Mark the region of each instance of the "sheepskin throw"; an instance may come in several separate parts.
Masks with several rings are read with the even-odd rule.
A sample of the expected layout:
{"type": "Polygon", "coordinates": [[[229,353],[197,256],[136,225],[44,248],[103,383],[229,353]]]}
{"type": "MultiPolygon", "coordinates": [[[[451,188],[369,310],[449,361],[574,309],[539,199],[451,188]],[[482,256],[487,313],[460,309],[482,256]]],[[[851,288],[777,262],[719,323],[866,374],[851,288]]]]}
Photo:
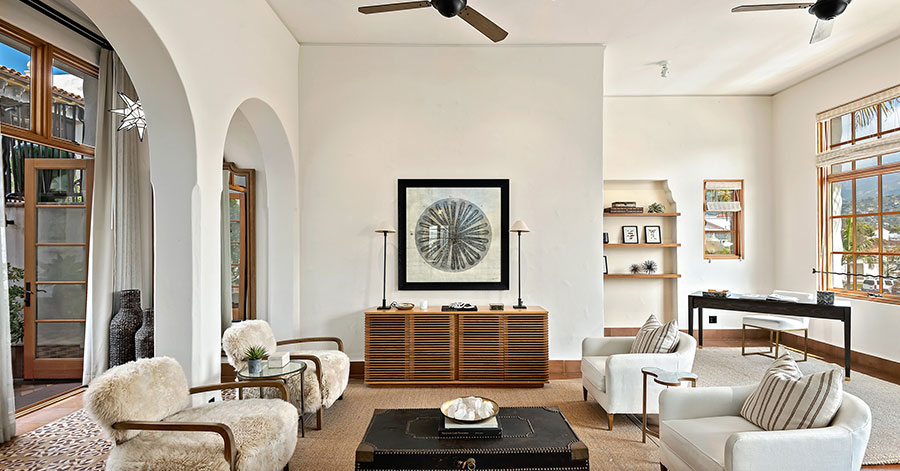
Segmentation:
{"type": "Polygon", "coordinates": [[[648,319],[637,334],[631,346],[630,353],[671,353],[676,349],[679,339],[677,321],[672,321],[663,325],[653,314],[648,319]]]}
{"type": "Polygon", "coordinates": [[[842,374],[839,368],[807,376],[803,376],[791,354],[783,354],[765,372],[762,380],[756,389],[747,399],[741,408],[740,415],[754,424],[766,430],[789,430],[825,427],[830,423],[840,406],[843,398],[842,383],[842,374]]]}
{"type": "Polygon", "coordinates": [[[91,418],[101,426],[105,436],[113,441],[124,441],[137,435],[140,431],[129,431],[113,430],[112,424],[123,421],[159,421],[186,408],[190,401],[187,382],[182,369],[174,359],[165,356],[134,361],[110,369],[91,383],[83,398],[85,408],[91,418]]]}

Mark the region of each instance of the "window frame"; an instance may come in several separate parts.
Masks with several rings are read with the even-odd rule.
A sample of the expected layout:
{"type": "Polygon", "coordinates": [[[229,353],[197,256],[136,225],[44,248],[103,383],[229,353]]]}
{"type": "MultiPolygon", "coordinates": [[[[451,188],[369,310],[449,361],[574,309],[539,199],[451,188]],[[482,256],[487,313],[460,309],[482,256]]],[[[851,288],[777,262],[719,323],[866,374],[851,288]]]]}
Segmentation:
{"type": "Polygon", "coordinates": [[[31,47],[31,91],[31,128],[29,129],[10,124],[2,124],[2,134],[9,137],[22,140],[79,154],[88,157],[95,157],[95,147],[70,141],[53,136],[52,129],[52,70],[54,58],[96,78],[100,77],[98,67],[23,30],[5,21],[0,18],[0,34],[4,35],[31,47]]]}
{"type": "Polygon", "coordinates": [[[702,241],[701,248],[704,260],[744,260],[744,213],[745,209],[744,194],[745,187],[743,179],[704,179],[702,187],[702,209],[701,213],[702,219],[702,241]],[[734,217],[732,221],[732,230],[728,231],[724,231],[706,230],[706,224],[707,202],[706,198],[707,188],[707,183],[724,183],[722,182],[735,183],[740,183],[741,190],[728,190],[734,191],[735,197],[734,201],[739,202],[741,207],[740,211],[734,212],[734,217]],[[708,254],[706,250],[707,233],[731,233],[734,246],[734,250],[732,254],[708,254]]]}
{"type": "MultiPolygon", "coordinates": [[[[231,198],[231,190],[242,194],[242,216],[240,222],[241,241],[239,250],[241,254],[239,269],[240,276],[239,291],[239,305],[237,309],[232,308],[232,320],[249,320],[256,319],[256,275],[257,271],[256,256],[256,203],[255,199],[256,193],[255,169],[242,168],[231,162],[223,161],[223,169],[229,171],[228,188],[223,190],[229,192],[229,203],[231,198]],[[235,183],[235,176],[245,176],[246,185],[242,186],[235,183]]],[[[229,222],[234,222],[230,218],[230,207],[229,210],[229,222]]],[[[229,262],[230,260],[231,252],[229,247],[229,262]]],[[[236,266],[230,262],[229,266],[236,266]]]]}

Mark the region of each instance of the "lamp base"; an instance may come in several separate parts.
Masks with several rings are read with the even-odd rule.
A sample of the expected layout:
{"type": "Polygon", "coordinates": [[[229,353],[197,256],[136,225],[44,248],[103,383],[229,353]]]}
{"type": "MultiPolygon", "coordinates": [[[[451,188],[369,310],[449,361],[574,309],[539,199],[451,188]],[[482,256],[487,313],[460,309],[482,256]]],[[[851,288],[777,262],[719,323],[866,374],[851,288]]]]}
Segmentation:
{"type": "Polygon", "coordinates": [[[383,298],[382,305],[376,308],[378,310],[389,310],[393,307],[391,306],[386,304],[386,300],[384,299],[383,298]]]}
{"type": "Polygon", "coordinates": [[[524,305],[522,300],[520,297],[517,304],[513,306],[513,309],[525,309],[528,307],[524,305]]]}

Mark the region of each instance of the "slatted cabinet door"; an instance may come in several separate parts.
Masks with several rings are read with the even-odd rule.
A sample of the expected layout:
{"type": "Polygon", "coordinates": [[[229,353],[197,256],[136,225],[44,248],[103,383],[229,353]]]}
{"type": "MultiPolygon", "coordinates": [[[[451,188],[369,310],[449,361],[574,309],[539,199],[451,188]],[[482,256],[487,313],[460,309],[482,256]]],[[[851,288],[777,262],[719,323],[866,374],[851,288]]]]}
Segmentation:
{"type": "Polygon", "coordinates": [[[379,314],[366,314],[365,327],[365,338],[367,339],[365,349],[365,376],[366,382],[401,382],[409,380],[408,369],[407,338],[407,315],[379,314]]]}
{"type": "Polygon", "coordinates": [[[504,380],[503,341],[503,333],[504,323],[501,315],[471,314],[458,314],[459,334],[459,356],[458,381],[500,381],[504,380]]]}
{"type": "Polygon", "coordinates": [[[451,314],[415,314],[409,316],[408,327],[410,334],[408,338],[410,355],[409,362],[409,379],[413,381],[454,381],[456,336],[455,329],[455,316],[451,314]]]}
{"type": "Polygon", "coordinates": [[[524,381],[549,381],[548,352],[548,326],[547,317],[542,315],[509,315],[504,317],[506,335],[504,380],[509,382],[524,381]]]}

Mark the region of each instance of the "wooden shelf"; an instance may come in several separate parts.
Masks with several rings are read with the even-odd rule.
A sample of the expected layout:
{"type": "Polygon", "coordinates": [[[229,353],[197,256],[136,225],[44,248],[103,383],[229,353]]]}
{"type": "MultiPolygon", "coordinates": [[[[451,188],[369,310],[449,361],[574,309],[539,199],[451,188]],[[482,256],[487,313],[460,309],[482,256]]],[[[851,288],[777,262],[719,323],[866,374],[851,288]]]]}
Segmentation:
{"type": "Polygon", "coordinates": [[[605,274],[604,277],[607,278],[630,278],[661,279],[667,279],[680,278],[682,274],[605,274]]]}
{"type": "Polygon", "coordinates": [[[676,217],[681,215],[681,213],[613,213],[603,212],[604,216],[617,217],[676,217]]]}
{"type": "Polygon", "coordinates": [[[639,247],[681,247],[681,243],[673,243],[651,244],[644,243],[634,244],[613,243],[604,244],[604,247],[626,247],[630,248],[639,247]]]}

